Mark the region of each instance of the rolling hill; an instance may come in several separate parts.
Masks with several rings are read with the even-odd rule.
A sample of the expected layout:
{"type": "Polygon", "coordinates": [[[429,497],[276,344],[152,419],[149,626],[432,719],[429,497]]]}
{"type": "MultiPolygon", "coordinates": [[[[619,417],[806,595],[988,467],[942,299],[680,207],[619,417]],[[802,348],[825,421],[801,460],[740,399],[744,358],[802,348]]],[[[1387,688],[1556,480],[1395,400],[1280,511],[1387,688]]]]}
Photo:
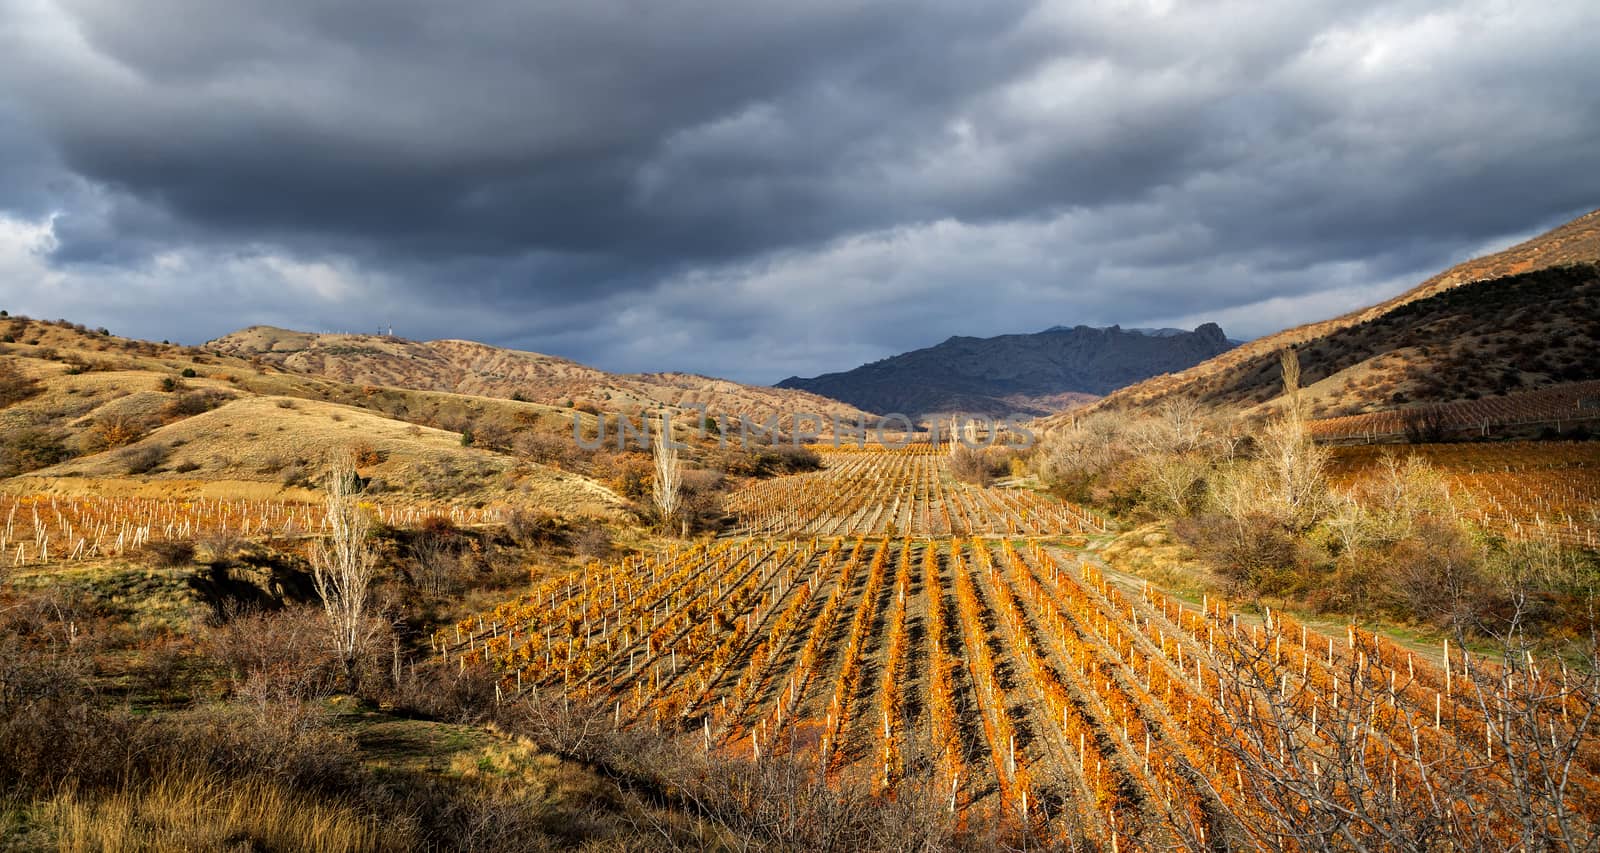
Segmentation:
{"type": "Polygon", "coordinates": [[[683,373],[614,374],[557,357],[460,340],[413,341],[390,336],[306,333],[255,325],[206,343],[203,348],[294,374],[321,377],[348,384],[400,388],[527,401],[563,407],[588,403],[603,411],[631,414],[659,408],[680,409],[703,404],[711,414],[744,415],[760,422],[774,416],[787,428],[795,411],[855,419],[865,414],[852,406],[799,391],[750,386],[719,379],[683,373]]]}
{"type": "Polygon", "coordinates": [[[1301,358],[1306,399],[1315,417],[1335,417],[1510,394],[1590,379],[1600,374],[1600,224],[1599,209],[1513,247],[1457,265],[1388,300],[1368,308],[1256,339],[1183,371],[1128,386],[1091,405],[1090,411],[1147,411],[1174,397],[1191,398],[1210,408],[1235,407],[1256,415],[1274,406],[1279,395],[1278,352],[1293,346],[1301,358]]]}
{"type": "Polygon", "coordinates": [[[1190,332],[1167,330],[1124,330],[1120,328],[1055,327],[1039,333],[1004,335],[990,338],[952,337],[938,345],[905,353],[847,371],[810,378],[791,377],[778,383],[778,387],[808,391],[876,412],[898,412],[916,416],[953,411],[1002,417],[1014,413],[1040,415],[1075,407],[1131,383],[1159,374],[1188,367],[1235,346],[1217,325],[1208,323],[1190,332]]]}
{"type": "Polygon", "coordinates": [[[331,454],[357,448],[363,453],[362,476],[382,481],[384,491],[409,500],[444,500],[470,495],[477,504],[500,501],[555,507],[580,515],[609,516],[624,512],[625,501],[591,478],[539,462],[528,454],[465,444],[458,425],[496,423],[515,425],[514,439],[542,435],[550,445],[570,440],[573,416],[592,425],[593,416],[541,404],[413,390],[379,388],[259,369],[247,361],[187,347],[122,338],[61,321],[49,322],[13,317],[0,322],[0,480],[7,491],[166,497],[180,496],[306,498],[331,454]]]}

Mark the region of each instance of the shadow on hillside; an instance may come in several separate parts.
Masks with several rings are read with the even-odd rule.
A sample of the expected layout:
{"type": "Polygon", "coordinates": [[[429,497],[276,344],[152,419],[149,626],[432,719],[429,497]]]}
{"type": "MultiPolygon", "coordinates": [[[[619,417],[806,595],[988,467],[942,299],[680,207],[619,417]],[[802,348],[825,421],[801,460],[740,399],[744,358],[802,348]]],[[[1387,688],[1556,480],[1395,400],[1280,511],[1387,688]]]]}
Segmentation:
{"type": "Polygon", "coordinates": [[[214,618],[221,623],[242,612],[280,609],[286,605],[316,602],[317,598],[311,575],[300,562],[282,556],[257,552],[242,554],[233,559],[219,560],[200,568],[186,580],[189,585],[211,609],[214,618]]]}

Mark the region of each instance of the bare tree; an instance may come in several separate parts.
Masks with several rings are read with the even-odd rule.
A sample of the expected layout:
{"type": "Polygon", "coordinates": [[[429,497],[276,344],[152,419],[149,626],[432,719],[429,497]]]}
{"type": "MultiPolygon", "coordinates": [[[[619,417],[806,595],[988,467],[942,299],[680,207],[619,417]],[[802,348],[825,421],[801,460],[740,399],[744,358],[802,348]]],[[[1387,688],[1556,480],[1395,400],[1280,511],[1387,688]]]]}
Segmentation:
{"type": "Polygon", "coordinates": [[[1301,368],[1297,351],[1290,346],[1280,352],[1280,364],[1288,418],[1295,421],[1303,420],[1303,404],[1301,392],[1301,368]]]}
{"type": "Polygon", "coordinates": [[[1293,349],[1285,349],[1281,358],[1284,390],[1287,406],[1285,417],[1267,427],[1259,438],[1259,460],[1263,494],[1259,496],[1285,522],[1303,529],[1318,521],[1328,509],[1328,494],[1325,477],[1328,453],[1314,443],[1305,429],[1300,383],[1301,370],[1298,357],[1293,349]]]}
{"type": "Polygon", "coordinates": [[[652,493],[654,502],[663,524],[668,524],[677,515],[680,505],[682,474],[677,449],[670,436],[670,420],[663,414],[654,442],[654,472],[652,493]]]}
{"type": "Polygon", "coordinates": [[[1188,516],[1202,498],[1206,486],[1205,479],[1212,469],[1210,462],[1200,453],[1150,454],[1139,458],[1137,465],[1142,477],[1147,504],[1158,512],[1175,516],[1188,516]]]}
{"type": "Polygon", "coordinates": [[[460,563],[455,542],[450,534],[424,530],[417,532],[410,544],[409,549],[415,565],[415,584],[430,594],[438,597],[448,592],[460,563]]]}
{"type": "Polygon", "coordinates": [[[344,668],[348,685],[352,690],[356,687],[358,658],[369,638],[367,621],[368,591],[376,566],[376,555],[367,540],[372,519],[358,501],[359,484],[353,458],[347,455],[335,459],[325,478],[325,503],[329,537],[311,547],[311,563],[315,587],[321,599],[328,622],[333,649],[344,668]]]}

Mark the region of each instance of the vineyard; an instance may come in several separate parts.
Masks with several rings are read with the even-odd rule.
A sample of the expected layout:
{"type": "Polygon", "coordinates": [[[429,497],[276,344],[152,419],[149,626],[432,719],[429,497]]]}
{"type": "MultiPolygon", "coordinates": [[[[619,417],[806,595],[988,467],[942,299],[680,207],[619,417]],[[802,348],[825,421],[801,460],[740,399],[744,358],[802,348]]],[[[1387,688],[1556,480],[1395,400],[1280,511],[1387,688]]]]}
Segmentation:
{"type": "Polygon", "coordinates": [[[1456,402],[1434,406],[1405,408],[1315,420],[1309,423],[1309,431],[1318,441],[1359,441],[1370,442],[1407,436],[1409,432],[1421,428],[1448,433],[1487,436],[1497,428],[1532,425],[1550,425],[1558,431],[1567,426],[1584,423],[1591,424],[1600,417],[1600,380],[1560,385],[1552,388],[1456,402]]]}
{"type": "MultiPolygon", "coordinates": [[[[169,499],[89,496],[75,497],[0,494],[0,565],[17,566],[120,556],[157,540],[189,540],[218,535],[275,539],[290,539],[327,533],[324,504],[276,500],[169,499]]],[[[428,516],[439,515],[459,525],[481,524],[494,520],[493,511],[452,505],[408,502],[401,504],[380,503],[369,505],[377,520],[391,526],[415,526],[428,516]]]]}
{"type": "Polygon", "coordinates": [[[740,516],[743,533],[762,536],[949,535],[1046,535],[1105,531],[1106,520],[1087,508],[1040,496],[1027,490],[980,488],[951,479],[943,453],[919,445],[895,451],[823,450],[824,470],[802,475],[755,482],[732,495],[729,508],[740,516]]]}
{"type": "MultiPolygon", "coordinates": [[[[997,826],[1029,843],[1092,846],[1107,850],[1308,846],[1322,814],[1401,815],[1454,832],[1484,848],[1514,848],[1533,822],[1591,829],[1600,819],[1600,748],[1589,726],[1600,699],[1594,678],[1573,678],[1560,661],[1493,661],[1449,647],[1426,656],[1350,625],[1331,637],[1277,614],[1241,619],[1221,600],[1178,601],[1147,585],[1107,577],[1081,542],[1105,522],[1082,508],[1023,490],[982,488],[952,481],[940,452],[825,452],[825,470],[747,486],[736,498],[744,535],[694,541],[547,578],[516,599],[429,635],[437,666],[490,671],[498,701],[558,699],[615,728],[649,728],[709,754],[799,761],[834,782],[863,786],[885,797],[921,797],[962,825],[997,826]],[[1539,789],[1538,767],[1560,767],[1562,783],[1539,789]]],[[[0,495],[0,557],[14,566],[124,554],[156,540],[228,535],[282,540],[319,535],[328,528],[322,505],[281,501],[78,498],[0,495]]],[[[1595,450],[1587,445],[1425,445],[1419,451],[1494,512],[1575,530],[1595,505],[1595,450]]],[[[379,502],[369,508],[385,524],[413,527],[432,514],[466,525],[491,522],[494,510],[379,502]]],[[[1336,457],[1334,476],[1348,483],[1377,467],[1376,448],[1345,448],[1336,457]]]]}
{"type": "Polygon", "coordinates": [[[1486,443],[1415,445],[1399,448],[1365,446],[1337,448],[1330,472],[1335,484],[1349,486],[1377,472],[1386,453],[1402,456],[1418,456],[1446,476],[1453,489],[1463,496],[1472,519],[1486,527],[1516,538],[1536,538],[1589,548],[1600,547],[1600,444],[1589,442],[1506,442],[1486,443]]]}
{"type": "Polygon", "coordinates": [[[1513,769],[1495,758],[1516,747],[1508,720],[1486,723],[1477,701],[1502,687],[1517,697],[1541,739],[1580,739],[1570,787],[1556,798],[1587,824],[1600,816],[1600,746],[1574,733],[1598,697],[1566,690],[1566,669],[1506,671],[1446,648],[1443,668],[1354,627],[1332,638],[1278,616],[1246,623],[1216,600],[1184,605],[1150,588],[1116,586],[1076,553],[1038,539],[855,537],[808,540],[737,539],[704,542],[551,579],[515,601],[436,633],[432,641],[447,666],[490,666],[504,695],[555,696],[599,710],[611,725],[658,727],[702,748],[755,758],[786,754],[812,763],[832,778],[852,780],[891,795],[929,796],[964,821],[996,821],[1043,842],[1088,838],[1107,849],[1219,844],[1294,847],[1282,833],[1283,786],[1272,774],[1299,774],[1343,809],[1381,803],[1455,823],[1473,822],[1488,846],[1512,846],[1519,818],[1503,808],[1513,769]]]}

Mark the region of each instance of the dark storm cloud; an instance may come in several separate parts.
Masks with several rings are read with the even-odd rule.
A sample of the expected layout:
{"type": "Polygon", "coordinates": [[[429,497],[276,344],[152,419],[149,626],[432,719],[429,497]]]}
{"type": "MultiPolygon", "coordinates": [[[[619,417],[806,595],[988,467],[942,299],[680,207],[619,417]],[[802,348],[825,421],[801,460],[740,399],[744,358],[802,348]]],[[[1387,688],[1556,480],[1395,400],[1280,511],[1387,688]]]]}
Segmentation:
{"type": "Polygon", "coordinates": [[[1582,35],[1600,23],[1592,3],[1544,3],[1536,15],[1492,3],[875,2],[485,2],[463,9],[434,2],[0,0],[0,268],[13,306],[157,337],[205,338],[254,321],[328,330],[393,324],[412,337],[471,337],[568,355],[617,369],[690,369],[762,381],[838,368],[958,334],[995,334],[1067,323],[1223,322],[1234,335],[1257,335],[1389,296],[1451,261],[1600,204],[1600,68],[1582,35]]]}
{"type": "Polygon", "coordinates": [[[884,219],[883,210],[854,216],[834,198],[840,167],[871,154],[851,150],[892,114],[905,135],[939,115],[940,107],[1016,67],[1024,58],[989,57],[1019,16],[1020,5],[921,4],[495,3],[475,5],[470,19],[438,3],[388,3],[349,11],[317,3],[68,3],[63,10],[77,29],[64,65],[62,37],[19,49],[27,100],[72,170],[215,230],[332,242],[380,240],[427,257],[468,253],[620,253],[650,260],[725,256],[833,234],[854,220],[884,219]],[[740,119],[765,108],[774,123],[770,139],[752,138],[740,119]],[[959,75],[948,64],[969,40],[977,61],[959,75]]]}

